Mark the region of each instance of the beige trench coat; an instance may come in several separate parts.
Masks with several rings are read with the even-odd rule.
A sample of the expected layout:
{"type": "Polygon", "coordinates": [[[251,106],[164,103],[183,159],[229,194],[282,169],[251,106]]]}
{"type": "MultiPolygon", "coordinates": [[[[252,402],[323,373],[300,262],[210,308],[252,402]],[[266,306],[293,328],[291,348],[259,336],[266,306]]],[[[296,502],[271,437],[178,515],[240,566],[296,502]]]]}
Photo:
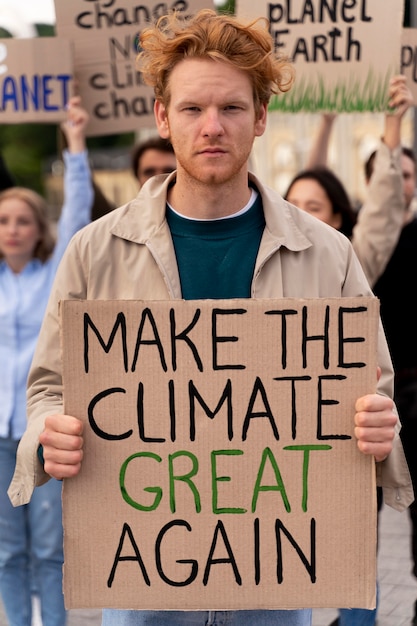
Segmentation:
{"type": "MultiPolygon", "coordinates": [[[[37,456],[38,438],[43,429],[46,416],[63,412],[59,327],[59,300],[66,299],[181,299],[180,280],[170,233],[165,217],[167,186],[175,178],[174,174],[156,177],[147,182],[134,200],[91,224],[76,234],[70,243],[56,276],[29,377],[28,396],[28,427],[19,445],[15,472],[8,495],[15,506],[29,502],[35,485],[43,484],[48,478],[37,456]]],[[[252,298],[368,296],[372,293],[359,262],[348,239],[334,229],[286,202],[277,193],[261,184],[254,176],[249,175],[262,197],[266,223],[257,258],[252,284],[252,298]]],[[[386,461],[377,464],[377,481],[384,489],[385,502],[399,510],[406,508],[414,498],[411,482],[398,433],[393,451],[386,461]]],[[[393,371],[384,335],[380,324],[378,356],[382,372],[377,391],[391,397],[393,390],[393,371]]]]}

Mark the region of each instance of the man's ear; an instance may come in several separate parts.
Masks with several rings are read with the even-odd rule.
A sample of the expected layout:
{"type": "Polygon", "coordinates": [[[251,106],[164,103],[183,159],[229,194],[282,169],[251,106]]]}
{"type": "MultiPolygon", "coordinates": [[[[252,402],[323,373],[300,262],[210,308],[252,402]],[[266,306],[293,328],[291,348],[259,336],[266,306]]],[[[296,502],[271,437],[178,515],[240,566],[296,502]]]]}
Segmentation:
{"type": "Polygon", "coordinates": [[[167,111],[164,105],[159,101],[155,99],[154,108],[154,113],[157,129],[160,136],[165,139],[169,139],[170,135],[168,118],[167,111]]]}
{"type": "Polygon", "coordinates": [[[258,115],[256,116],[255,125],[255,136],[260,137],[264,134],[266,127],[266,122],[268,114],[268,104],[261,104],[258,115]]]}

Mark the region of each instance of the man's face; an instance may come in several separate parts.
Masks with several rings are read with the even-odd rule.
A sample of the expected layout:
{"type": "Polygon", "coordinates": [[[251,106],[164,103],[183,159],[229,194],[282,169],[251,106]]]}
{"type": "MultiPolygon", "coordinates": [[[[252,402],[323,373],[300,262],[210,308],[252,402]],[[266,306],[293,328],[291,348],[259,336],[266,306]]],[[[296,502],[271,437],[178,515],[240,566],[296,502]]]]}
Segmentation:
{"type": "Polygon", "coordinates": [[[256,117],[252,88],[249,77],[243,72],[223,62],[194,58],[181,60],[174,68],[169,79],[170,101],[168,110],[158,101],[155,105],[155,113],[159,133],[162,137],[170,139],[176,154],[178,176],[182,175],[204,184],[221,184],[229,181],[240,172],[246,173],[247,163],[255,137],[263,134],[266,123],[266,106],[262,106],[256,117]]]}
{"type": "Polygon", "coordinates": [[[175,154],[152,148],[150,148],[144,151],[138,163],[137,177],[141,186],[151,177],[158,174],[169,173],[176,169],[176,159],[175,154]]]}
{"type": "Polygon", "coordinates": [[[416,176],[415,165],[412,159],[411,159],[403,153],[401,156],[401,163],[403,182],[403,186],[404,200],[407,208],[409,207],[413,198],[415,193],[416,181],[416,176]]]}

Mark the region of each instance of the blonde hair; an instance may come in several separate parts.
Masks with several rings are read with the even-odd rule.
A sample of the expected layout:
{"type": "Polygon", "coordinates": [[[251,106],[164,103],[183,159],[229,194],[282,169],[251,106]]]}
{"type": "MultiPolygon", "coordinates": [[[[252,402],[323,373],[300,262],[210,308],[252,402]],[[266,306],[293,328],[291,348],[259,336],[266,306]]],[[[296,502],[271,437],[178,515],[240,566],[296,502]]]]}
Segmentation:
{"type": "Polygon", "coordinates": [[[203,58],[221,61],[228,63],[247,74],[252,83],[255,109],[258,113],[262,104],[268,104],[272,94],[289,91],[294,81],[294,68],[286,57],[278,57],[274,52],[273,40],[268,30],[268,20],[262,17],[244,24],[232,15],[218,14],[212,9],[203,9],[190,18],[185,18],[178,12],[173,12],[158,19],[155,25],[143,30],[140,37],[141,52],[137,55],[137,66],[146,84],[154,88],[155,98],[161,101],[167,109],[170,101],[169,82],[170,74],[177,63],[186,58],[203,58]]]}
{"type": "MultiPolygon", "coordinates": [[[[40,195],[33,190],[21,187],[12,187],[0,192],[0,205],[4,200],[13,199],[17,199],[23,201],[32,210],[38,225],[40,233],[40,239],[34,250],[33,257],[38,259],[43,262],[47,260],[53,251],[55,244],[55,240],[51,228],[51,224],[48,215],[46,202],[40,195]]],[[[0,259],[4,256],[0,251],[0,259]]]]}

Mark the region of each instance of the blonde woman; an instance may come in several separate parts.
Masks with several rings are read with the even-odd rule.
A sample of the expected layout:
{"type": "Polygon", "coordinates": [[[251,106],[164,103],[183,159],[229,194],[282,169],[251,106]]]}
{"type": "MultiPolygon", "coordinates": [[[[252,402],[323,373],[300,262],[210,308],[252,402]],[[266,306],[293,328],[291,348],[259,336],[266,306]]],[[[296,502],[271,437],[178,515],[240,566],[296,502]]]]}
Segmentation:
{"type": "Polygon", "coordinates": [[[19,187],[12,187],[0,193],[0,592],[10,626],[31,626],[32,614],[31,592],[34,587],[40,599],[43,626],[64,626],[65,614],[62,590],[62,574],[63,552],[61,509],[61,482],[54,480],[36,489],[32,502],[22,507],[13,508],[7,495],[7,489],[14,471],[17,447],[26,427],[26,382],[28,373],[56,269],[72,235],[90,221],[93,194],[84,137],[88,116],[80,104],[79,98],[72,98],[69,103],[67,120],[62,126],[69,148],[64,152],[65,170],[65,199],[55,239],[44,199],[34,191],[19,187]]]}

